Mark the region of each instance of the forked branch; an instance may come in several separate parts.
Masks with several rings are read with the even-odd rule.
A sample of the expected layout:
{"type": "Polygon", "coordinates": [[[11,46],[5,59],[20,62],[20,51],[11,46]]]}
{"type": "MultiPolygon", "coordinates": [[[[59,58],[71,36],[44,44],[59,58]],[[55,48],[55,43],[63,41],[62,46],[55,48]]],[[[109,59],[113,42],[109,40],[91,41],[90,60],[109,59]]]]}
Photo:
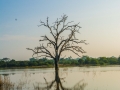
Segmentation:
{"type": "Polygon", "coordinates": [[[48,48],[43,46],[43,45],[39,47],[37,47],[34,49],[27,48],[29,49],[27,50],[31,50],[33,51],[33,55],[40,53],[41,54],[43,54],[39,56],[41,57],[43,56],[53,58],[55,60],[60,59],[61,53],[64,51],[70,51],[77,55],[77,56],[81,56],[77,53],[81,52],[79,53],[85,53],[85,51],[78,45],[77,44],[83,43],[87,45],[87,42],[86,44],[85,40],[78,41],[80,40],[75,37],[77,32],[78,33],[79,33],[79,29],[81,28],[79,25],[79,23],[75,24],[71,24],[73,23],[73,21],[69,22],[66,23],[68,16],[64,15],[61,18],[56,20],[53,24],[53,25],[50,26],[49,24],[49,20],[48,16],[46,22],[40,21],[40,25],[37,26],[43,26],[47,28],[48,28],[48,31],[49,29],[51,36],[52,34],[53,39],[51,39],[47,36],[46,35],[41,37],[44,38],[40,40],[39,39],[40,43],[45,41],[48,47],[49,48],[53,48],[53,51],[55,52],[51,52],[55,54],[53,55],[52,55],[50,50],[46,49],[48,48]],[[67,32],[68,36],[67,38],[63,38],[63,35],[62,34],[66,31],[71,32],[68,34],[67,32]]]}

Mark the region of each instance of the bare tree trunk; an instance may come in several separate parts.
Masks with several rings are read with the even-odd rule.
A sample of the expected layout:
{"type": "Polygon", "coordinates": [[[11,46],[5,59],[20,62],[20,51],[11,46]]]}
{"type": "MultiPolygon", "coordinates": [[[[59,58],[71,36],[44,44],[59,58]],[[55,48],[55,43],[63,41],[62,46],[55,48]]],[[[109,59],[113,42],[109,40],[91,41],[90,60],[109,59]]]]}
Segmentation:
{"type": "Polygon", "coordinates": [[[59,67],[58,62],[59,61],[55,60],[55,71],[59,71],[59,67]]]}

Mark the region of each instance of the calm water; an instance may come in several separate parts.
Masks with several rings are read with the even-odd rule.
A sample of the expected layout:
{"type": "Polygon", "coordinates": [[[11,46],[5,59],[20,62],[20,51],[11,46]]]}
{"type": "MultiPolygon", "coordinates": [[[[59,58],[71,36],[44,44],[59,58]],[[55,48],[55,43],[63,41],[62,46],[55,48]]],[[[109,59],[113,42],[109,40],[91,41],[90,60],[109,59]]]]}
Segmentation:
{"type": "MultiPolygon", "coordinates": [[[[120,66],[116,66],[112,67],[74,67],[60,68],[59,73],[60,78],[63,86],[64,88],[68,88],[69,90],[73,90],[77,88],[75,87],[80,87],[79,90],[120,90],[120,66]]],[[[8,77],[10,78],[10,81],[14,83],[16,87],[21,85],[23,90],[34,90],[35,87],[39,87],[43,88],[50,84],[55,78],[55,75],[54,68],[41,68],[39,69],[4,69],[0,70],[0,74],[1,74],[3,78],[8,77]]],[[[54,83],[51,89],[52,90],[54,90],[55,86],[54,83]]]]}

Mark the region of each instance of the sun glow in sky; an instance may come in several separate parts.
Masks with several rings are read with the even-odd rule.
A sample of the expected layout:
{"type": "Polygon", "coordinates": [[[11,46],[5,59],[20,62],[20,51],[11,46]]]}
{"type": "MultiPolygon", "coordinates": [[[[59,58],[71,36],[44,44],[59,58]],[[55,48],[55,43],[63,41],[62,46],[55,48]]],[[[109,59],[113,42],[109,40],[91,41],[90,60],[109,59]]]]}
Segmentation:
{"type": "MultiPolygon", "coordinates": [[[[45,35],[50,35],[48,30],[43,27],[38,27],[40,19],[41,20],[46,22],[46,18],[48,15],[50,22],[51,25],[56,19],[61,17],[61,15],[66,14],[68,17],[68,21],[74,21],[74,23],[76,23],[80,22],[79,26],[83,27],[80,29],[80,34],[76,36],[81,40],[84,39],[90,44],[86,45],[82,45],[82,48],[88,53],[82,54],[80,53],[81,57],[83,55],[87,55],[91,57],[96,57],[105,56],[107,57],[114,56],[118,57],[120,54],[120,0],[58,0],[7,0],[0,0],[0,59],[7,57],[12,59],[21,60],[27,60],[32,57],[32,52],[25,49],[28,48],[26,47],[33,48],[39,45],[39,42],[40,36],[45,35]]],[[[70,52],[67,56],[72,56],[70,52]]],[[[76,57],[78,56],[74,56],[72,57],[76,57]]]]}

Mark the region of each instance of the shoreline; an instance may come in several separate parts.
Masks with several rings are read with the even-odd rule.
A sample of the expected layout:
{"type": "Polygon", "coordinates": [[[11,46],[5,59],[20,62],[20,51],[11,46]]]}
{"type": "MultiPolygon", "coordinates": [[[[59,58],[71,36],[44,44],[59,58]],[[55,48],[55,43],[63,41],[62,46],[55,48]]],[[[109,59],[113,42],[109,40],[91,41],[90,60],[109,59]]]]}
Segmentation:
{"type": "MultiPolygon", "coordinates": [[[[49,66],[46,65],[42,66],[33,66],[19,67],[0,67],[0,69],[31,69],[44,68],[54,68],[54,66],[49,66]]],[[[63,65],[60,65],[59,68],[72,67],[120,67],[120,65],[84,65],[80,66],[76,65],[65,65],[67,66],[63,65]]]]}

